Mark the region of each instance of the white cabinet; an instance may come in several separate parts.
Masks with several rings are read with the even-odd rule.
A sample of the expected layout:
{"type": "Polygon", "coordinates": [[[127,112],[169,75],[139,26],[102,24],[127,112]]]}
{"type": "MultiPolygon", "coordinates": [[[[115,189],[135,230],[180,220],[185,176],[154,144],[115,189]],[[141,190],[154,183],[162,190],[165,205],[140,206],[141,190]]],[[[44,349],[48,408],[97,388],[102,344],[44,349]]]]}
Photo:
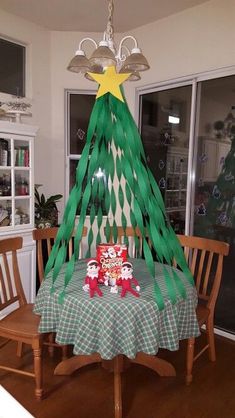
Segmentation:
{"type": "Polygon", "coordinates": [[[23,247],[19,254],[19,265],[25,294],[28,302],[34,302],[36,284],[36,255],[35,244],[32,238],[32,231],[34,228],[34,142],[38,127],[24,124],[5,121],[0,121],[0,239],[16,236],[22,236],[23,240],[23,247]]]}
{"type": "Polygon", "coordinates": [[[231,142],[222,142],[217,139],[202,139],[202,149],[200,157],[199,155],[201,179],[205,182],[215,182],[219,175],[223,164],[223,160],[227,155],[231,148],[231,142]]]}

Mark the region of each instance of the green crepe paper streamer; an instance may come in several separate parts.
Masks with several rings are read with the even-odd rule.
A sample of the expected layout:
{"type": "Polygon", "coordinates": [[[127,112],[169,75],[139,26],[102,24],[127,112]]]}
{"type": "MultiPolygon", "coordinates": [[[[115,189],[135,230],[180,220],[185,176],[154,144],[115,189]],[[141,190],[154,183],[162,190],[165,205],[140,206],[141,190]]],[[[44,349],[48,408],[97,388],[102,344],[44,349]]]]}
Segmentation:
{"type": "Polygon", "coordinates": [[[115,218],[116,210],[116,197],[115,192],[113,187],[112,185],[111,192],[111,208],[113,215],[114,219],[115,218]]]}
{"type": "Polygon", "coordinates": [[[124,206],[124,194],[122,188],[122,187],[119,183],[118,193],[119,203],[122,210],[124,206]]]}
{"type": "Polygon", "coordinates": [[[147,266],[153,278],[154,276],[155,278],[155,265],[153,259],[152,254],[150,250],[149,246],[145,238],[143,238],[143,250],[144,256],[146,263],[147,266]]]}
{"type": "Polygon", "coordinates": [[[174,287],[174,282],[170,276],[169,271],[165,268],[167,267],[163,266],[163,272],[166,286],[168,295],[173,305],[175,304],[177,300],[176,293],[174,287]]]}
{"type": "Polygon", "coordinates": [[[75,264],[75,255],[73,254],[71,258],[67,264],[66,272],[65,274],[64,287],[66,288],[70,280],[70,279],[72,276],[74,270],[75,264]]]}
{"type": "Polygon", "coordinates": [[[106,241],[109,242],[111,237],[111,230],[110,223],[108,218],[107,216],[105,227],[105,233],[106,241]]]}
{"type": "Polygon", "coordinates": [[[105,191],[105,188],[103,179],[101,179],[99,183],[99,190],[98,194],[99,202],[101,202],[105,191]]]}
{"type": "Polygon", "coordinates": [[[125,215],[124,212],[122,212],[121,217],[121,222],[122,226],[124,229],[125,230],[127,226],[127,220],[125,215]]]}
{"type": "Polygon", "coordinates": [[[130,218],[131,224],[133,228],[136,228],[137,225],[134,213],[132,209],[130,211],[130,218]]]}
{"type": "Polygon", "coordinates": [[[112,153],[111,149],[107,156],[106,162],[107,168],[107,172],[108,172],[112,182],[113,182],[114,178],[115,168],[114,163],[114,159],[112,153]]]}
{"type": "Polygon", "coordinates": [[[90,210],[90,225],[92,226],[94,222],[96,213],[95,205],[93,204],[92,203],[90,210]]]}
{"type": "Polygon", "coordinates": [[[129,184],[131,189],[133,190],[134,186],[134,181],[133,174],[129,161],[124,157],[126,156],[122,155],[121,160],[121,165],[122,163],[124,177],[125,177],[127,181],[128,178],[128,182],[129,184]]]}
{"type": "Polygon", "coordinates": [[[145,229],[143,223],[143,218],[142,213],[140,209],[139,205],[135,197],[134,200],[134,204],[133,211],[135,216],[136,222],[140,230],[142,236],[144,237],[145,235],[145,229]]]}
{"type": "Polygon", "coordinates": [[[96,245],[99,245],[101,242],[101,236],[100,231],[98,231],[96,239],[96,245]]]}
{"type": "Polygon", "coordinates": [[[110,194],[108,188],[105,190],[105,207],[107,214],[109,213],[110,205],[110,194]]]}
{"type": "Polygon", "coordinates": [[[152,189],[153,192],[157,200],[158,204],[163,212],[164,214],[165,212],[165,208],[163,199],[161,193],[153,176],[150,170],[148,168],[148,173],[150,182],[152,189]]]}
{"type": "Polygon", "coordinates": [[[154,279],[154,296],[158,307],[160,311],[164,309],[165,305],[164,304],[164,300],[159,286],[157,282],[156,283],[156,279],[154,279]]]}
{"type": "Polygon", "coordinates": [[[127,182],[125,184],[125,193],[127,201],[128,203],[130,207],[131,205],[132,199],[132,195],[131,190],[127,182]]]}
{"type": "Polygon", "coordinates": [[[174,269],[172,269],[173,273],[173,275],[175,282],[178,292],[183,299],[186,299],[187,293],[186,295],[186,291],[181,279],[179,277],[174,269]]]}
{"type": "Polygon", "coordinates": [[[121,161],[118,155],[116,157],[116,171],[119,182],[120,181],[122,174],[122,170],[121,161]]]}
{"type": "Polygon", "coordinates": [[[65,294],[65,290],[61,290],[63,291],[59,294],[58,299],[58,303],[62,305],[64,302],[65,294]]]}
{"type": "Polygon", "coordinates": [[[99,231],[102,224],[103,217],[102,210],[101,206],[99,206],[97,216],[97,223],[99,231]]]}
{"type": "Polygon", "coordinates": [[[66,255],[66,248],[64,245],[59,249],[58,254],[55,263],[53,272],[52,277],[52,282],[54,283],[59,273],[62,266],[65,261],[66,255]]]}

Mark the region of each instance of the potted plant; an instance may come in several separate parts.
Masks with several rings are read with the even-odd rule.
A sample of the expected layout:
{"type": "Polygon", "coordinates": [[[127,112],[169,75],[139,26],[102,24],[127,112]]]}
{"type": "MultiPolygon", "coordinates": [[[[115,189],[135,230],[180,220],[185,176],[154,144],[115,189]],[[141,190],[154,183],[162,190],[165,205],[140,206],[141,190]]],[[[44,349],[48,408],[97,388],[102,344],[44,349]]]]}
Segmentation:
{"type": "Polygon", "coordinates": [[[48,198],[46,198],[44,194],[40,194],[37,190],[39,186],[35,186],[35,226],[38,228],[45,228],[55,226],[58,224],[58,213],[57,202],[59,202],[63,196],[61,194],[53,195],[48,198]]]}

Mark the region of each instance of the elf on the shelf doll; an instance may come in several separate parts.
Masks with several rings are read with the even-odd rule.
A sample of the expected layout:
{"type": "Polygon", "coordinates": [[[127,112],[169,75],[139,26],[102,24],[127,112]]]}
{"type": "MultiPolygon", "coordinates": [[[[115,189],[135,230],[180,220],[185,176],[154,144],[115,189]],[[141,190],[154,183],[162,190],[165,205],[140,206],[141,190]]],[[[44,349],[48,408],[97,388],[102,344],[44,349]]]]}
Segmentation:
{"type": "Polygon", "coordinates": [[[140,291],[140,287],[138,281],[132,276],[133,268],[132,263],[126,261],[122,263],[121,274],[121,285],[122,289],[121,293],[121,297],[125,296],[127,292],[131,292],[134,296],[138,297],[140,296],[138,292],[140,291]],[[136,287],[137,292],[132,288],[132,284],[136,287]]]}
{"type": "Polygon", "coordinates": [[[98,279],[100,267],[98,262],[94,259],[92,259],[88,261],[87,266],[87,274],[85,278],[85,285],[83,286],[83,290],[90,293],[90,297],[92,298],[96,292],[99,296],[103,296],[102,292],[98,286],[98,279]]]}

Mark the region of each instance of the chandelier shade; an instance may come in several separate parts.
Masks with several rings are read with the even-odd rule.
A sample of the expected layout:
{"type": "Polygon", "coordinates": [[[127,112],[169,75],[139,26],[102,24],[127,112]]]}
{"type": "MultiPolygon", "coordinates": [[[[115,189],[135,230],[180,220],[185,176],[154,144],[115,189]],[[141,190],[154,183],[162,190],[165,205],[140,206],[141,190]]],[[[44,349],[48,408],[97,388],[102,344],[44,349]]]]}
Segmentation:
{"type": "Polygon", "coordinates": [[[142,53],[140,52],[133,52],[135,53],[131,53],[126,59],[122,67],[122,72],[138,71],[145,71],[149,69],[150,67],[146,59],[142,53]]]}
{"type": "Polygon", "coordinates": [[[141,79],[139,72],[148,70],[150,67],[147,60],[138,46],[136,38],[130,35],[123,37],[120,42],[118,47],[116,47],[114,40],[113,18],[114,0],[107,0],[109,13],[107,26],[102,39],[99,44],[92,38],[88,37],[84,38],[80,41],[78,50],[73,58],[70,62],[67,68],[70,71],[77,73],[84,73],[86,79],[94,81],[91,76],[86,73],[91,72],[100,74],[104,72],[107,67],[115,66],[117,71],[121,73],[132,73],[128,79],[130,81],[136,81],[141,79]],[[82,46],[87,41],[92,42],[95,48],[89,59],[87,57],[82,46]],[[128,44],[131,40],[134,44],[131,50],[129,49],[128,44]]]}
{"type": "Polygon", "coordinates": [[[76,54],[72,59],[69,64],[67,68],[69,71],[77,73],[86,73],[86,72],[91,70],[91,65],[88,59],[85,55],[86,54],[76,54]]]}
{"type": "Polygon", "coordinates": [[[114,53],[111,50],[108,46],[99,45],[97,49],[93,52],[89,61],[91,65],[91,66],[98,65],[103,67],[103,68],[116,65],[116,61],[114,53]]]}

